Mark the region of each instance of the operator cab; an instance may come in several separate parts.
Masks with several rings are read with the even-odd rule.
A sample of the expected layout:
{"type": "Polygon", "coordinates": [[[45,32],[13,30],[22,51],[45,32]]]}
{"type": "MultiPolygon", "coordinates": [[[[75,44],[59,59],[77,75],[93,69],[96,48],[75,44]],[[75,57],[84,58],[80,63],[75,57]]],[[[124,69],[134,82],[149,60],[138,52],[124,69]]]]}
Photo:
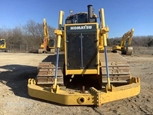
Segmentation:
{"type": "Polygon", "coordinates": [[[49,39],[49,47],[54,47],[55,43],[55,40],[53,39],[49,39]]]}
{"type": "MultiPolygon", "coordinates": [[[[87,13],[76,13],[78,14],[70,15],[70,16],[66,18],[65,23],[68,24],[81,23],[88,23],[88,18],[86,17],[88,17],[87,13]]],[[[90,22],[97,22],[97,18],[96,17],[92,17],[91,19],[90,17],[90,22]]]]}
{"type": "Polygon", "coordinates": [[[4,45],[4,40],[0,40],[0,45],[4,45]]]}
{"type": "Polygon", "coordinates": [[[86,12],[82,12],[74,14],[71,13],[70,16],[67,17],[65,21],[65,24],[69,24],[80,23],[88,23],[97,22],[97,18],[96,14],[94,14],[93,10],[92,5],[88,5],[88,13],[86,12]]]}

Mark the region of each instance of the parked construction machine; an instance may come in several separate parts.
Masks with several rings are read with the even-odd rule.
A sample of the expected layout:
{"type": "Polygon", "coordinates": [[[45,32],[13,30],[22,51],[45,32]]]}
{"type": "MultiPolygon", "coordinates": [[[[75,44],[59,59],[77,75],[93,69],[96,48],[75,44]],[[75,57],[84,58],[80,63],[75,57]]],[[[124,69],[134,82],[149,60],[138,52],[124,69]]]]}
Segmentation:
{"type": "Polygon", "coordinates": [[[6,42],[5,39],[1,38],[0,41],[0,51],[3,52],[7,52],[6,46],[6,42]]]}
{"type": "Polygon", "coordinates": [[[134,96],[139,94],[140,90],[140,78],[131,76],[129,69],[129,65],[123,57],[117,53],[107,53],[107,38],[109,30],[108,26],[105,26],[104,10],[102,7],[99,11],[100,25],[97,20],[98,16],[93,12],[92,5],[88,5],[88,12],[81,12],[74,14],[71,13],[65,20],[65,24],[63,24],[63,20],[64,12],[60,11],[59,17],[58,28],[54,32],[57,36],[56,62],[40,62],[39,67],[38,73],[36,79],[28,79],[28,94],[33,97],[65,105],[95,105],[100,106],[101,104],[134,96]],[[59,51],[62,39],[63,39],[64,49],[64,57],[63,61],[59,61],[61,55],[59,55],[59,51]],[[99,53],[102,48],[104,51],[103,53],[99,53]]]}
{"type": "Polygon", "coordinates": [[[131,45],[133,35],[134,31],[134,28],[131,29],[131,30],[125,33],[122,37],[120,41],[118,41],[114,46],[113,44],[112,51],[112,52],[117,53],[117,51],[121,51],[121,54],[128,55],[132,55],[133,51],[133,47],[131,45]]]}
{"type": "Polygon", "coordinates": [[[38,53],[47,53],[48,52],[55,53],[55,40],[54,39],[50,39],[49,37],[49,33],[47,23],[45,17],[43,20],[43,27],[44,37],[43,42],[40,46],[40,50],[39,48],[38,53]]]}

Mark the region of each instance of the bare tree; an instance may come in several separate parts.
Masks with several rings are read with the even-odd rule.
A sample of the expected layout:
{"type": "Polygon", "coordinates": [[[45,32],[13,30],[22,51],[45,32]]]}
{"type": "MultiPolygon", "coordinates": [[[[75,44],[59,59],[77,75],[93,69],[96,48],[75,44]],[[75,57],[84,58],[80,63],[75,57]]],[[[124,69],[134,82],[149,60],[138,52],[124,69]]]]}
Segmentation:
{"type": "MultiPolygon", "coordinates": [[[[43,23],[38,23],[33,20],[29,20],[26,25],[20,26],[16,26],[16,27],[12,29],[4,28],[0,28],[0,38],[5,38],[7,43],[7,47],[10,49],[17,49],[27,50],[38,49],[43,40],[43,23]]],[[[132,40],[132,46],[139,46],[152,47],[153,45],[153,36],[134,36],[132,40]]],[[[49,35],[50,33],[50,39],[54,39],[57,37],[54,34],[55,27],[54,29],[52,26],[48,25],[49,35]]],[[[109,38],[108,41],[108,45],[111,46],[117,41],[120,41],[121,39],[121,37],[117,37],[115,38],[109,38]]]]}

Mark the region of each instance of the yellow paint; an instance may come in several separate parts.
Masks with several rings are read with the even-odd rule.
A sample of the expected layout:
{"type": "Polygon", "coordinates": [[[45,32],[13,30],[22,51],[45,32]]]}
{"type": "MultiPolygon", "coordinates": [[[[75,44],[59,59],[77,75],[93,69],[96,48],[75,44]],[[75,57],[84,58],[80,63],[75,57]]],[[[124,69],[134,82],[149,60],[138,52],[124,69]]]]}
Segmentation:
{"type": "MultiPolygon", "coordinates": [[[[100,13],[99,11],[100,17],[100,28],[98,23],[81,23],[67,24],[63,25],[63,21],[64,13],[63,11],[60,11],[58,24],[58,28],[53,32],[56,34],[57,38],[57,47],[60,48],[62,44],[63,47],[64,45],[64,59],[65,67],[64,73],[65,71],[65,76],[68,75],[80,75],[87,74],[92,75],[90,74],[102,75],[100,71],[100,67],[101,65],[99,52],[100,50],[104,50],[104,46],[107,46],[107,41],[109,29],[107,25],[106,27],[105,24],[104,9],[100,9],[100,13]],[[98,49],[97,54],[97,64],[98,64],[97,68],[93,69],[81,69],[77,70],[73,69],[72,70],[68,70],[67,65],[67,55],[66,32],[66,28],[67,26],[84,25],[89,25],[87,24],[93,25],[91,24],[96,25],[97,35],[97,45],[98,49]],[[64,26],[64,30],[60,29],[64,26]],[[63,41],[61,45],[61,43],[62,39],[63,41]]],[[[109,77],[107,80],[108,84],[105,87],[105,89],[98,90],[93,87],[90,88],[87,93],[80,93],[80,91],[78,91],[78,92],[73,89],[69,90],[64,90],[60,89],[61,87],[57,85],[57,80],[56,78],[54,83],[51,87],[47,88],[42,86],[36,85],[36,84],[35,80],[28,80],[28,94],[32,97],[38,98],[57,103],[67,105],[95,105],[99,106],[102,104],[109,102],[126,98],[137,95],[140,93],[140,79],[138,78],[132,77],[128,79],[130,80],[130,82],[126,84],[115,87],[111,84],[110,85],[110,81],[109,77]]]]}
{"type": "Polygon", "coordinates": [[[79,70],[66,70],[66,75],[70,75],[74,74],[78,75],[89,74],[98,74],[99,76],[99,72],[98,69],[87,69],[85,70],[81,69],[79,70]]]}
{"type": "MultiPolygon", "coordinates": [[[[122,99],[131,97],[139,94],[140,92],[140,82],[141,81],[137,80],[139,82],[132,82],[129,84],[123,86],[115,87],[112,86],[112,89],[107,91],[103,90],[96,90],[95,88],[91,87],[88,93],[82,93],[74,91],[69,91],[58,89],[58,92],[51,92],[51,89],[49,88],[44,89],[43,87],[36,85],[32,83],[28,82],[28,94],[32,97],[38,98],[53,102],[60,104],[69,105],[95,105],[99,106],[105,103],[122,99]],[[81,101],[79,100],[82,99],[81,101]]],[[[139,79],[137,78],[131,78],[134,79],[139,79]]]]}
{"type": "Polygon", "coordinates": [[[134,28],[131,29],[131,30],[125,33],[122,37],[120,41],[120,44],[116,44],[112,46],[112,51],[116,52],[117,50],[121,51],[123,51],[121,50],[126,51],[126,48],[131,46],[132,39],[134,32],[134,28]],[[127,42],[127,43],[126,44],[126,42],[127,42]]]}
{"type": "MultiPolygon", "coordinates": [[[[55,45],[56,41],[55,41],[53,46],[50,46],[50,41],[51,39],[49,37],[49,32],[46,19],[44,17],[43,22],[43,38],[44,36],[42,44],[41,43],[39,51],[41,54],[44,50],[45,52],[49,50],[50,51],[53,49],[55,49],[55,45]]],[[[55,53],[55,50],[54,51],[55,53]]]]}
{"type": "Polygon", "coordinates": [[[5,39],[0,39],[0,50],[5,50],[6,48],[6,43],[5,39]]]}

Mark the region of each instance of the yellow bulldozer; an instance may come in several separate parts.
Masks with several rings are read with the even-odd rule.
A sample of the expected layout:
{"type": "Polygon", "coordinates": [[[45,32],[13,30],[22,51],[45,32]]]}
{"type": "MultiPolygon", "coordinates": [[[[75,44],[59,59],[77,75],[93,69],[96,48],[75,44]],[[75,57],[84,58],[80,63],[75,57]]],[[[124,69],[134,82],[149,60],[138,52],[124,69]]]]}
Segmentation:
{"type": "Polygon", "coordinates": [[[121,54],[130,55],[132,55],[133,51],[133,47],[131,47],[131,44],[134,31],[134,28],[131,29],[131,30],[125,33],[122,37],[120,41],[116,41],[118,42],[114,44],[116,45],[113,45],[112,50],[112,52],[117,53],[117,51],[121,51],[121,54]]]}
{"type": "Polygon", "coordinates": [[[0,51],[3,52],[7,52],[6,46],[6,42],[5,39],[1,38],[0,41],[0,51]]]}
{"type": "Polygon", "coordinates": [[[39,48],[38,53],[47,53],[48,52],[55,53],[55,40],[54,39],[50,39],[49,36],[49,32],[46,20],[44,17],[43,22],[43,26],[44,38],[42,44],[40,46],[40,50],[39,48]]]}
{"type": "Polygon", "coordinates": [[[70,15],[65,19],[65,24],[63,24],[64,16],[64,11],[60,11],[59,16],[58,28],[54,32],[57,37],[56,62],[40,62],[39,67],[38,73],[35,79],[28,79],[28,94],[33,97],[65,105],[94,105],[99,106],[105,103],[113,101],[131,97],[140,94],[140,77],[133,77],[130,73],[129,69],[129,65],[123,57],[117,53],[107,53],[107,38],[109,30],[108,26],[105,26],[104,10],[102,7],[99,11],[100,25],[97,20],[98,16],[93,12],[92,4],[87,6],[88,12],[81,12],[73,14],[71,11],[70,15]],[[59,61],[60,57],[59,52],[62,39],[63,39],[64,48],[63,61],[59,61]],[[104,51],[102,54],[100,51],[102,48],[104,51]]]}

